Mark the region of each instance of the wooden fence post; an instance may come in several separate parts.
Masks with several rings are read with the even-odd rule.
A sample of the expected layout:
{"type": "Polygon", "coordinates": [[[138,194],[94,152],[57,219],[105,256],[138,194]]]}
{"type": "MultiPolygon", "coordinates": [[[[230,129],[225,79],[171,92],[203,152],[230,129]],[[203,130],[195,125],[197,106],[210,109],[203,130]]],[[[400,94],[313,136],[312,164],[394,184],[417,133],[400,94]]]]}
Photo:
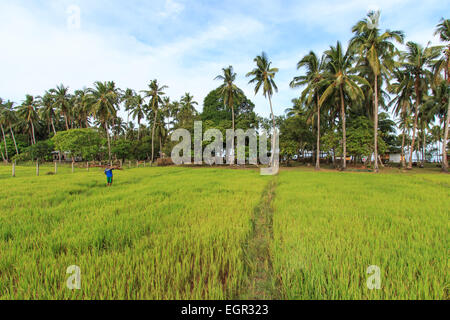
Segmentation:
{"type": "Polygon", "coordinates": [[[14,161],[12,165],[12,177],[15,177],[15,171],[16,161],[14,161]]]}
{"type": "Polygon", "coordinates": [[[139,168],[139,161],[135,162],[137,163],[137,168],[139,168]]]}
{"type": "Polygon", "coordinates": [[[131,163],[130,159],[128,164],[129,168],[131,168],[131,163]]]}
{"type": "Polygon", "coordinates": [[[55,160],[54,165],[54,173],[57,174],[57,163],[55,160]]]}
{"type": "Polygon", "coordinates": [[[87,163],[87,170],[89,173],[89,160],[87,163]]]}
{"type": "Polygon", "coordinates": [[[40,162],[36,161],[36,176],[39,176],[39,163],[40,162]]]}
{"type": "Polygon", "coordinates": [[[72,162],[72,173],[74,173],[74,162],[72,162]]]}

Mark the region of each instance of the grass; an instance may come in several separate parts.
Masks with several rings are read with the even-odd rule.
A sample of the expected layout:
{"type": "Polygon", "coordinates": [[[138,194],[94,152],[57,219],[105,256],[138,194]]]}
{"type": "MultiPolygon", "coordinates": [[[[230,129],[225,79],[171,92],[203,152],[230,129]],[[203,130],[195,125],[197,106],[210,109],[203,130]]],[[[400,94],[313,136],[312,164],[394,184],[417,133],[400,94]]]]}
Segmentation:
{"type": "Polygon", "coordinates": [[[222,299],[234,297],[246,279],[242,244],[251,230],[251,218],[267,180],[254,171],[243,172],[213,169],[199,171],[184,169],[147,168],[126,170],[115,174],[115,186],[106,189],[104,175],[100,170],[52,176],[28,177],[1,180],[0,203],[0,299],[222,299]],[[81,267],[82,291],[71,291],[66,288],[66,268],[74,264],[81,267]]]}
{"type": "Polygon", "coordinates": [[[250,299],[271,298],[294,299],[448,299],[448,222],[449,176],[418,170],[399,174],[398,170],[378,175],[363,173],[315,172],[311,169],[291,169],[283,171],[278,177],[262,177],[257,170],[233,170],[214,168],[138,168],[115,172],[115,186],[106,189],[106,180],[101,168],[79,169],[72,175],[70,166],[60,166],[57,175],[47,175],[54,167],[44,165],[38,178],[34,166],[17,166],[17,178],[10,178],[11,168],[0,165],[0,299],[250,299]],[[66,289],[66,268],[74,264],[81,268],[82,290],[74,291],[66,289]],[[368,290],[366,270],[371,264],[381,267],[381,290],[368,290]]]}
{"type": "Polygon", "coordinates": [[[448,299],[448,240],[449,228],[448,221],[450,188],[443,186],[449,183],[448,175],[382,175],[346,173],[313,173],[293,171],[281,175],[274,204],[275,209],[274,228],[275,239],[272,248],[275,272],[281,284],[280,291],[285,299],[448,299]],[[381,290],[369,290],[366,285],[369,275],[365,272],[370,265],[377,265],[381,270],[381,290]]]}

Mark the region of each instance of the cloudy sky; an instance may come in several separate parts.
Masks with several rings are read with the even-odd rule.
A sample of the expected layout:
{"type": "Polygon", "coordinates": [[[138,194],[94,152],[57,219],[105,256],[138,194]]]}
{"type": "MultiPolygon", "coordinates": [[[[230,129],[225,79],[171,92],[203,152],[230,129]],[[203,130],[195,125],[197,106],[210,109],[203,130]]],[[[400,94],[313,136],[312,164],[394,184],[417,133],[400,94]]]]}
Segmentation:
{"type": "Polygon", "coordinates": [[[155,78],[169,86],[167,93],[173,99],[178,99],[186,92],[192,93],[201,106],[206,94],[220,84],[213,80],[223,67],[233,65],[238,75],[238,84],[255,103],[258,114],[268,116],[268,106],[264,98],[256,96],[244,75],[253,68],[253,58],[263,50],[280,70],[276,78],[280,91],[274,98],[275,113],[281,115],[298,92],[289,88],[288,83],[297,73],[296,62],[311,49],[320,52],[338,40],[347,43],[351,35],[351,27],[371,9],[382,9],[381,28],[406,31],[407,39],[425,44],[429,41],[439,42],[432,34],[441,17],[450,13],[450,0],[306,0],[281,1],[267,0],[127,0],[0,0],[0,97],[22,103],[25,94],[39,95],[61,83],[73,89],[92,86],[93,81],[114,80],[120,88],[145,89],[150,80],[155,78]]]}

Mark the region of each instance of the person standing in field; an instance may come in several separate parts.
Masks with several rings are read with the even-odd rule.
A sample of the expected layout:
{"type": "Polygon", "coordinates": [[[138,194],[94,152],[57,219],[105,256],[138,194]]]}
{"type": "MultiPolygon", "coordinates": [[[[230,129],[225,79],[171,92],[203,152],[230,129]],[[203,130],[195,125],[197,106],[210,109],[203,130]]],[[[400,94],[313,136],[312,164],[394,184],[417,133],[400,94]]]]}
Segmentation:
{"type": "Polygon", "coordinates": [[[107,178],[107,185],[108,187],[112,186],[113,182],[113,170],[121,170],[121,168],[116,167],[108,166],[105,170],[104,172],[107,178]]]}

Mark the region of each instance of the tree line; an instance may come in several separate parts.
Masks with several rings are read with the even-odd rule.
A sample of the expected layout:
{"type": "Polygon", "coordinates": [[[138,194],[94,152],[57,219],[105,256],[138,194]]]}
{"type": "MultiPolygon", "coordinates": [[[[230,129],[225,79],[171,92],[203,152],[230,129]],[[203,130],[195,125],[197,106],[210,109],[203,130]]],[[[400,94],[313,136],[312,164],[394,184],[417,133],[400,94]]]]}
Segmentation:
{"type": "Polygon", "coordinates": [[[346,47],[339,41],[321,54],[310,52],[299,61],[297,67],[302,73],[290,82],[291,89],[301,88],[300,95],[286,111],[286,115],[277,117],[273,113],[272,97],[279,90],[274,79],[278,71],[264,52],[254,59],[255,68],[246,74],[256,94],[261,93],[268,100],[271,118],[265,119],[255,114],[253,103],[236,84],[236,74],[232,66],[226,68],[214,79],[222,84],[205,98],[202,112],[197,112],[198,103],[189,92],[177,101],[172,101],[165,93],[167,87],[156,80],[151,81],[146,90],[119,89],[114,82],[95,82],[93,87],[70,92],[68,87],[60,85],[36,97],[28,95],[20,105],[0,99],[0,124],[3,142],[0,148],[2,159],[6,162],[12,159],[24,159],[42,156],[67,144],[62,143],[64,132],[79,130],[71,136],[92,145],[93,140],[99,149],[90,149],[89,155],[98,159],[129,158],[154,160],[157,155],[170,154],[170,133],[178,128],[193,129],[194,121],[204,120],[204,130],[214,127],[223,129],[280,129],[280,152],[285,159],[304,156],[305,152],[312,153],[316,169],[320,169],[321,160],[325,157],[345,171],[349,155],[355,162],[364,158],[373,159],[373,166],[377,173],[382,162],[380,155],[398,150],[402,156],[402,167],[411,169],[413,165],[413,151],[422,152],[422,162],[432,148],[440,149],[443,171],[448,171],[447,148],[450,113],[450,80],[449,76],[450,56],[450,21],[442,18],[436,29],[443,46],[426,46],[413,42],[405,42],[405,34],[401,31],[381,30],[379,26],[380,12],[370,12],[366,18],[359,21],[352,28],[353,36],[346,47]],[[94,129],[98,136],[86,135],[81,131],[94,129]],[[124,110],[127,115],[126,121],[119,116],[119,110],[124,110]],[[397,123],[390,119],[389,111],[399,119],[397,123]],[[405,51],[398,48],[404,44],[405,51]]]}

